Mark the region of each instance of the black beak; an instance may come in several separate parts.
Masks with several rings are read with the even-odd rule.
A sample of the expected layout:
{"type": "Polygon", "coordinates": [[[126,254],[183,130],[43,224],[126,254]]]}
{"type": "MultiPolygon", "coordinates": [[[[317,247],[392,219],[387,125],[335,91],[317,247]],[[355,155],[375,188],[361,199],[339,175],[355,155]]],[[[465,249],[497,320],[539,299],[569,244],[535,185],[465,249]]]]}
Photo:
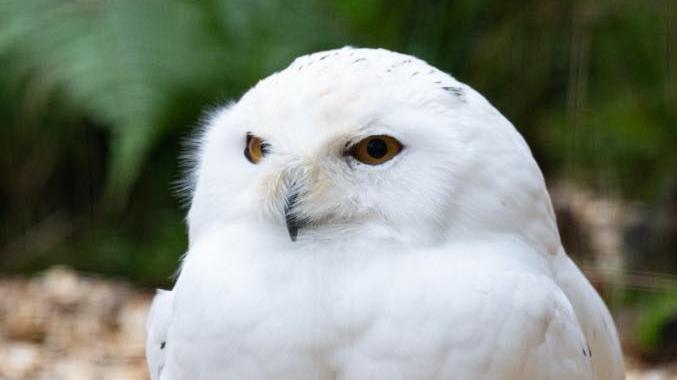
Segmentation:
{"type": "Polygon", "coordinates": [[[286,224],[290,238],[292,242],[296,241],[299,229],[302,228],[303,224],[294,214],[293,210],[297,202],[298,194],[296,191],[291,191],[288,195],[286,200],[285,211],[285,218],[286,224]]]}

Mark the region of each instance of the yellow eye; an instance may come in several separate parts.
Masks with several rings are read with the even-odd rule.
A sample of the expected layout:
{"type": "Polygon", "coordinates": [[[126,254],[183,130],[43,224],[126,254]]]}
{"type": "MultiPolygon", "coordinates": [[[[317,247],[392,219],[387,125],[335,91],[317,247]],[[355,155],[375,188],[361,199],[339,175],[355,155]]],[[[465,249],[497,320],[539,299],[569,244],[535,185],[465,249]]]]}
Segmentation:
{"type": "Polygon", "coordinates": [[[246,140],[246,146],[244,152],[245,157],[252,163],[256,164],[268,153],[269,145],[259,138],[248,133],[246,140]]]}
{"type": "Polygon", "coordinates": [[[354,158],[363,163],[370,165],[379,165],[388,161],[397,155],[402,149],[401,143],[396,139],[390,136],[384,135],[374,135],[366,138],[360,141],[351,148],[349,152],[354,158]]]}

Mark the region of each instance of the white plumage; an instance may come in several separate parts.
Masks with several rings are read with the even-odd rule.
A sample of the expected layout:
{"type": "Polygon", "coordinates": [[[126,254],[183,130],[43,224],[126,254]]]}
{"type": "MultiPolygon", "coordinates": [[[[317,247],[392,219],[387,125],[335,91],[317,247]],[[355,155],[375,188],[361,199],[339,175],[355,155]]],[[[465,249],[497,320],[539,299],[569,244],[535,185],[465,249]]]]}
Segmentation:
{"type": "MultiPolygon", "coordinates": [[[[173,291],[158,294],[149,315],[147,354],[152,379],[594,379],[623,379],[622,357],[613,321],[601,299],[563,250],[543,177],[527,146],[513,126],[476,91],[418,59],[386,50],[346,48],[299,57],[286,69],[259,82],[236,103],[212,113],[199,145],[189,217],[189,248],[173,291]],[[392,158],[376,165],[362,163],[354,148],[371,136],[387,136],[403,146],[392,158]],[[253,135],[264,145],[256,165],[243,155],[253,135]]],[[[383,141],[370,145],[369,156],[384,155],[383,141]]]]}

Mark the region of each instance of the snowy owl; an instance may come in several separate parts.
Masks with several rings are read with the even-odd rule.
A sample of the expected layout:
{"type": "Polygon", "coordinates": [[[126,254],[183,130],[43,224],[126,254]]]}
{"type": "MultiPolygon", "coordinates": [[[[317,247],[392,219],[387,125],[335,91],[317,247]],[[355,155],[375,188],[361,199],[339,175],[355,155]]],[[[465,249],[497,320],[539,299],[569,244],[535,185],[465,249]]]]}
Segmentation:
{"type": "Polygon", "coordinates": [[[158,292],[148,318],[147,358],[152,379],[189,379],[351,379],[623,379],[622,356],[614,324],[604,303],[563,249],[543,176],[522,136],[485,98],[468,86],[415,57],[384,50],[345,48],[302,56],[285,69],[259,82],[238,101],[211,113],[195,153],[191,206],[188,216],[189,245],[173,290],[158,292]]]}

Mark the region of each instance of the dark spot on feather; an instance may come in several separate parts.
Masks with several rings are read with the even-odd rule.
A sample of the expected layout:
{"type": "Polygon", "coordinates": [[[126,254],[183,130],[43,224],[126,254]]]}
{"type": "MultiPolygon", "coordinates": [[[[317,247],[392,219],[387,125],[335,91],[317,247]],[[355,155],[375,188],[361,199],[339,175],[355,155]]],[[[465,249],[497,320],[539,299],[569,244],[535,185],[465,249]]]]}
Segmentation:
{"type": "Polygon", "coordinates": [[[328,56],[329,58],[329,54],[323,56],[318,60],[323,60],[327,58],[328,56]]]}
{"type": "Polygon", "coordinates": [[[588,356],[591,358],[592,356],[591,347],[590,349],[589,343],[586,343],[587,345],[588,356]]]}
{"type": "Polygon", "coordinates": [[[445,86],[441,88],[451,93],[455,96],[459,98],[463,98],[465,94],[465,93],[462,87],[454,86],[445,86]]]}
{"type": "Polygon", "coordinates": [[[435,84],[441,84],[442,82],[438,80],[439,81],[432,82],[435,84]]]}
{"type": "Polygon", "coordinates": [[[364,61],[367,59],[365,58],[359,58],[355,60],[352,62],[355,63],[362,61],[364,61]]]}
{"type": "Polygon", "coordinates": [[[413,73],[412,74],[411,76],[413,77],[419,74],[419,72],[417,71],[413,73]]]}
{"type": "Polygon", "coordinates": [[[430,69],[428,73],[428,74],[432,74],[435,73],[435,69],[430,69]]]}
{"type": "Polygon", "coordinates": [[[411,59],[404,59],[406,60],[402,61],[402,64],[407,64],[411,62],[411,59]]]}
{"type": "Polygon", "coordinates": [[[164,342],[161,342],[160,349],[164,349],[166,345],[166,341],[162,341],[164,342]]]}

